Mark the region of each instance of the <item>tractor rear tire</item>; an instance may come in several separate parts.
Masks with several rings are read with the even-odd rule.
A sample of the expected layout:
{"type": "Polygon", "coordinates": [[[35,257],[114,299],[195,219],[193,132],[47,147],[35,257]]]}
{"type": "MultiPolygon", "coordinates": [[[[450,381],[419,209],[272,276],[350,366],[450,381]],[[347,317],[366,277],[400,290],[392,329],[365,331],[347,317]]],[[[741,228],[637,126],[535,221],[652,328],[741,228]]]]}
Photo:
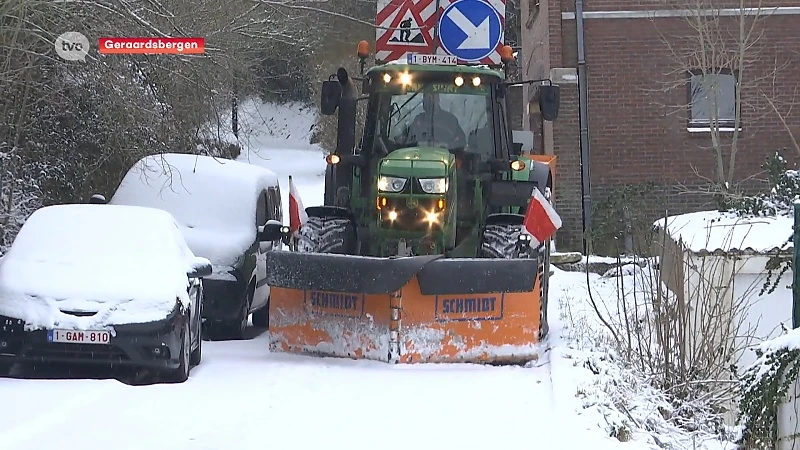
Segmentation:
{"type": "Polygon", "coordinates": [[[480,257],[484,258],[505,259],[528,258],[533,253],[533,249],[521,255],[517,248],[517,243],[522,229],[522,225],[500,224],[492,224],[486,226],[484,231],[483,238],[481,242],[480,257]]]}
{"type": "Polygon", "coordinates": [[[308,253],[323,253],[348,254],[351,246],[354,232],[351,222],[347,219],[337,218],[309,217],[307,221],[300,229],[297,244],[297,251],[308,253]]]}
{"type": "Polygon", "coordinates": [[[539,288],[540,312],[539,341],[543,340],[549,333],[549,326],[547,314],[549,294],[550,262],[550,241],[546,242],[538,251],[531,249],[522,255],[517,249],[517,243],[522,227],[518,225],[497,224],[486,226],[481,246],[481,257],[499,259],[529,258],[537,252],[541,256],[538,275],[541,281],[539,288]]]}

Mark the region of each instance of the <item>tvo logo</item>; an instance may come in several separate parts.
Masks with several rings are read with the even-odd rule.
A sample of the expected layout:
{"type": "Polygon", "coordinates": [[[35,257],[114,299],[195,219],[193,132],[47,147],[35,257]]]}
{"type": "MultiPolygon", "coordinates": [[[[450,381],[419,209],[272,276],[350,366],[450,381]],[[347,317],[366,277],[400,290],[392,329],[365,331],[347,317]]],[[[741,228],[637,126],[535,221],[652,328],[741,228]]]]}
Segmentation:
{"type": "Polygon", "coordinates": [[[84,61],[89,51],[89,42],[85,35],[78,32],[67,32],[60,35],[56,40],[54,44],[56,53],[63,59],[71,61],[84,61]]]}

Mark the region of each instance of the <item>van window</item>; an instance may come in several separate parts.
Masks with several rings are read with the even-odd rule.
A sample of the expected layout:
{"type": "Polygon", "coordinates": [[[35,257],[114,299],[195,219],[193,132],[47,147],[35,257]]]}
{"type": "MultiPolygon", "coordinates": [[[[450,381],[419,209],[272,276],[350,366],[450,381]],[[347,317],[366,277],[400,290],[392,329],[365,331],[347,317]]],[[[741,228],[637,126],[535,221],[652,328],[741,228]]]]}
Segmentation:
{"type": "Polygon", "coordinates": [[[259,196],[257,205],[256,214],[256,225],[259,226],[265,225],[267,221],[267,192],[263,190],[259,196]]]}

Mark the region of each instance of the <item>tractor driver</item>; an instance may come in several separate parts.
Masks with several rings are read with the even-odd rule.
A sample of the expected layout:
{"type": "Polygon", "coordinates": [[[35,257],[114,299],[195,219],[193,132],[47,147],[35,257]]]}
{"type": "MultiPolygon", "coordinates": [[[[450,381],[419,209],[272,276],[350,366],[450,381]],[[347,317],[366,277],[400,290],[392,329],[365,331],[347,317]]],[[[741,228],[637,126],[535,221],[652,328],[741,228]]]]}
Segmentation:
{"type": "Polygon", "coordinates": [[[463,151],[466,141],[466,136],[456,116],[440,106],[438,94],[425,92],[422,100],[423,111],[414,118],[405,133],[406,142],[437,141],[446,143],[449,150],[463,151]]]}

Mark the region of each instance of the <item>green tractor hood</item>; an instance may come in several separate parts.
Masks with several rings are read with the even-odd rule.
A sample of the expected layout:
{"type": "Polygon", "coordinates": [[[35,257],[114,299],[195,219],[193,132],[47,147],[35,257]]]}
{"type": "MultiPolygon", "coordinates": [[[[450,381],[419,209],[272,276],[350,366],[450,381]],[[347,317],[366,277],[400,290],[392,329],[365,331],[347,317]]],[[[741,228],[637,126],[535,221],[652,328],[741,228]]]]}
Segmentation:
{"type": "Polygon", "coordinates": [[[399,149],[384,157],[381,163],[379,171],[381,175],[404,177],[431,178],[436,178],[447,177],[451,170],[455,162],[455,158],[448,150],[437,147],[413,147],[407,148],[399,149]]]}

